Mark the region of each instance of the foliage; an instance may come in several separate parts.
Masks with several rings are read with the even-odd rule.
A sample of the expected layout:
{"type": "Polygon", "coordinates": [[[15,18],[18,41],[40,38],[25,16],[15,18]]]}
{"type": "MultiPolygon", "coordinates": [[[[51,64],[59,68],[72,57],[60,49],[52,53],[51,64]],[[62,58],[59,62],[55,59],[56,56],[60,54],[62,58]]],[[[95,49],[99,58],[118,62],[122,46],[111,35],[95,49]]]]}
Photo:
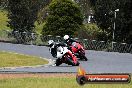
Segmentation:
{"type": "Polygon", "coordinates": [[[49,8],[48,18],[47,16],[46,22],[43,29],[42,34],[45,35],[49,35],[47,34],[54,35],[58,35],[62,36],[66,34],[73,35],[75,31],[79,29],[82,24],[83,20],[83,16],[79,7],[79,6],[70,0],[53,0],[50,4],[48,10],[49,8]]]}
{"type": "Polygon", "coordinates": [[[41,34],[41,30],[42,32],[43,27],[45,24],[45,22],[39,23],[36,21],[35,24],[35,29],[37,33],[37,34],[41,34]]]}
{"type": "Polygon", "coordinates": [[[93,39],[91,40],[95,39],[98,40],[102,40],[107,41],[107,39],[108,33],[105,31],[104,31],[95,24],[84,24],[84,27],[80,30],[78,34],[80,38],[93,39]]]}
{"type": "Polygon", "coordinates": [[[37,0],[9,0],[9,6],[8,4],[9,11],[9,15],[8,13],[10,21],[8,23],[10,24],[8,25],[12,30],[13,28],[13,33],[15,33],[15,31],[19,32],[19,33],[21,37],[21,38],[14,37],[18,40],[19,43],[24,43],[26,39],[24,36],[25,35],[24,32],[28,33],[29,35],[32,31],[33,33],[34,23],[36,21],[37,17],[38,10],[39,6],[39,4],[37,4],[37,0]]]}
{"type": "Polygon", "coordinates": [[[88,0],[74,0],[75,2],[79,4],[84,15],[87,16],[90,14],[91,3],[90,2],[92,1],[88,0]]]}
{"type": "Polygon", "coordinates": [[[112,34],[114,29],[113,27],[114,21],[116,25],[115,32],[114,30],[115,34],[115,40],[113,41],[121,42],[125,42],[132,43],[132,24],[131,26],[132,22],[132,14],[131,16],[132,12],[131,7],[132,1],[130,0],[106,0],[108,1],[102,0],[97,0],[95,7],[95,16],[97,23],[101,28],[109,33],[110,33],[110,40],[112,40],[112,34]],[[115,14],[115,10],[118,9],[120,10],[117,12],[116,13],[116,20],[114,16],[115,14]]]}
{"type": "Polygon", "coordinates": [[[0,30],[3,30],[7,29],[5,30],[9,29],[11,29],[5,25],[9,24],[8,23],[7,20],[8,22],[8,16],[7,18],[8,11],[4,10],[0,10],[0,30]]]}
{"type": "Polygon", "coordinates": [[[40,0],[40,8],[38,14],[38,20],[37,18],[38,25],[44,24],[42,23],[45,21],[48,14],[46,13],[48,13],[47,8],[51,1],[52,0],[40,0]]]}
{"type": "Polygon", "coordinates": [[[8,4],[8,0],[0,0],[0,9],[6,9],[8,4]]]}
{"type": "Polygon", "coordinates": [[[88,23],[88,20],[90,15],[94,15],[94,8],[96,1],[97,0],[74,0],[81,8],[81,10],[84,16],[84,23],[88,23]]]}

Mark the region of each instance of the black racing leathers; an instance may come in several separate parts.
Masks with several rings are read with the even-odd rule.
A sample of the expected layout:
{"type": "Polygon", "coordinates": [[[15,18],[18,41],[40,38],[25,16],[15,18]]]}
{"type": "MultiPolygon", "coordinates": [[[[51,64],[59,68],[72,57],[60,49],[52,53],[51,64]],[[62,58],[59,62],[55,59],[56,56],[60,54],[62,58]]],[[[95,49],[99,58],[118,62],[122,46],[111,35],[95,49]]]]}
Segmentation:
{"type": "Polygon", "coordinates": [[[57,48],[61,46],[64,47],[67,45],[63,43],[54,43],[54,45],[53,43],[51,47],[50,45],[50,51],[53,57],[56,57],[57,55],[57,48]]]}
{"type": "Polygon", "coordinates": [[[65,39],[65,43],[69,46],[71,46],[73,42],[79,42],[75,40],[74,40],[70,38],[66,40],[65,39]]]}

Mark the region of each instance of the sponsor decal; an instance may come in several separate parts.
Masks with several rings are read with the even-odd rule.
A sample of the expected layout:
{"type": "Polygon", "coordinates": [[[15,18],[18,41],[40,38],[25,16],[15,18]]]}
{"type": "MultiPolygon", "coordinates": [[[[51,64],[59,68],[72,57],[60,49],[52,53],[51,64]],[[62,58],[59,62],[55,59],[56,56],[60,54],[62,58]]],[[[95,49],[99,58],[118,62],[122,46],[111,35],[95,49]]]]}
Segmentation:
{"type": "Polygon", "coordinates": [[[78,68],[78,74],[77,72],[76,79],[77,83],[81,85],[85,84],[96,83],[130,83],[131,79],[130,75],[128,74],[124,74],[118,73],[120,74],[116,73],[109,73],[105,74],[107,73],[97,74],[86,74],[86,71],[81,67],[78,68]]]}

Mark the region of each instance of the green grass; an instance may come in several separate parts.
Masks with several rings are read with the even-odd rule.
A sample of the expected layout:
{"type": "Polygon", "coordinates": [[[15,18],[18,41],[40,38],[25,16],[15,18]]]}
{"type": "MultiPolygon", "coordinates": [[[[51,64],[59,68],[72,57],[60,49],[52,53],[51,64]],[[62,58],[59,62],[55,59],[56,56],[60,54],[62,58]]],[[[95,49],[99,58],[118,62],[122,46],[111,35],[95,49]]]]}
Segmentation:
{"type": "Polygon", "coordinates": [[[61,78],[57,77],[51,78],[43,78],[35,77],[32,77],[28,78],[22,78],[6,79],[0,79],[0,88],[132,88],[132,83],[128,84],[86,84],[83,86],[78,85],[75,79],[76,78],[61,78]]]}
{"type": "Polygon", "coordinates": [[[23,66],[28,66],[41,65],[46,64],[49,62],[47,61],[34,56],[28,56],[11,53],[5,52],[0,52],[0,60],[1,64],[0,62],[0,67],[8,67],[23,66]]]}

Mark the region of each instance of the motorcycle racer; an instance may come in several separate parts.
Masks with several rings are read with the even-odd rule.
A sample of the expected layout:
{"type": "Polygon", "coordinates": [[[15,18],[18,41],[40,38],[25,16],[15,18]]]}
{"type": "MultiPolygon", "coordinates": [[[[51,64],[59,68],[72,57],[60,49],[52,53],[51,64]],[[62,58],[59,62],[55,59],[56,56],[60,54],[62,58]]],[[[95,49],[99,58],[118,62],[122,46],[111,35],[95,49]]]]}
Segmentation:
{"type": "Polygon", "coordinates": [[[78,44],[78,41],[74,40],[73,39],[68,36],[70,35],[66,35],[62,38],[64,38],[65,42],[68,46],[71,46],[73,42],[77,42],[78,44]]]}
{"type": "Polygon", "coordinates": [[[49,50],[53,57],[56,57],[57,53],[57,48],[60,46],[66,47],[64,46],[67,46],[63,43],[56,43],[52,40],[49,40],[48,42],[49,48],[50,46],[49,50]]]}
{"type": "Polygon", "coordinates": [[[67,35],[66,35],[63,37],[65,41],[69,48],[69,50],[70,50],[78,57],[82,60],[84,59],[86,62],[88,60],[86,56],[85,55],[85,50],[83,46],[77,41],[72,39],[67,35]]]}

